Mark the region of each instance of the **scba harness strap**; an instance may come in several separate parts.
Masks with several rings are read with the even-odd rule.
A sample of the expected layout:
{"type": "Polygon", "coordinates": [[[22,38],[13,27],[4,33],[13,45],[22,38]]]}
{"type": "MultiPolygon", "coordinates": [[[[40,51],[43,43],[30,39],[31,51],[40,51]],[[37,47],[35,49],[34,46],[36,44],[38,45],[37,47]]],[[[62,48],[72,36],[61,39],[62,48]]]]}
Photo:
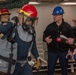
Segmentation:
{"type": "Polygon", "coordinates": [[[31,67],[34,67],[35,63],[34,62],[31,58],[31,54],[30,56],[31,52],[31,50],[33,45],[33,41],[30,46],[27,58],[24,60],[17,60],[16,63],[20,63],[22,68],[27,62],[30,66],[31,64],[31,67]]]}

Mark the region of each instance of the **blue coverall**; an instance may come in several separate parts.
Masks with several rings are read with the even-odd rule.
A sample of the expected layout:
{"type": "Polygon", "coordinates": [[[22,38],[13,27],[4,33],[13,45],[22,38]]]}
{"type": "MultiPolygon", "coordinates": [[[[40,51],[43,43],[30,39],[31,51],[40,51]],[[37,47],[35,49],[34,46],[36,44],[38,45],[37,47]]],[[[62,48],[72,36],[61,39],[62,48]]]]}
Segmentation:
{"type": "MultiPolygon", "coordinates": [[[[20,33],[17,32],[17,28],[16,27],[15,34],[15,41],[17,44],[17,60],[23,61],[21,60],[26,60],[26,59],[28,55],[29,48],[31,44],[32,41],[28,42],[24,41],[20,38],[18,34],[20,33]]],[[[22,67],[20,63],[16,63],[14,73],[13,71],[13,75],[33,75],[32,70],[31,64],[30,66],[27,62],[23,67],[22,67]]],[[[0,32],[5,34],[13,25],[13,23],[12,22],[8,22],[7,25],[2,25],[1,23],[0,28],[0,32]]],[[[31,52],[34,56],[37,60],[37,57],[39,57],[38,52],[36,46],[36,42],[34,37],[33,42],[33,44],[31,52]]]]}

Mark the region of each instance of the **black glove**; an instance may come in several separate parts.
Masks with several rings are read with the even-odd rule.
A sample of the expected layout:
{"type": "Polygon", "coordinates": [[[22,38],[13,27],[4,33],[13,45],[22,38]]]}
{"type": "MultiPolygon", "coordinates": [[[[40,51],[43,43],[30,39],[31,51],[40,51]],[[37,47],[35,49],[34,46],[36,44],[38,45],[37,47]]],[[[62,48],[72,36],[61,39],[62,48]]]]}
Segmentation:
{"type": "Polygon", "coordinates": [[[19,21],[17,16],[13,16],[15,17],[12,17],[12,19],[10,19],[15,21],[15,25],[17,25],[18,21],[19,21]]]}

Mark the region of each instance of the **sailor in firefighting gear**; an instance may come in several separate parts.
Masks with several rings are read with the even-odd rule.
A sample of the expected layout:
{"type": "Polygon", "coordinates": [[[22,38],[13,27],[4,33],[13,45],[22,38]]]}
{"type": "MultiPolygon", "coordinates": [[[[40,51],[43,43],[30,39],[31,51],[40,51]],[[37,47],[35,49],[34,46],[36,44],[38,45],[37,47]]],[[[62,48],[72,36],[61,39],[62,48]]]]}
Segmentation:
{"type": "Polygon", "coordinates": [[[8,22],[10,20],[10,16],[11,14],[7,8],[4,8],[0,9],[0,14],[1,18],[0,21],[4,23],[4,22],[8,22]]]}
{"type": "MultiPolygon", "coordinates": [[[[0,26],[4,26],[8,24],[7,23],[10,21],[10,16],[11,14],[7,8],[1,8],[0,11],[0,26]]],[[[0,38],[5,34],[0,32],[0,38]]]]}
{"type": "Polygon", "coordinates": [[[15,41],[17,44],[17,59],[14,72],[13,71],[13,75],[32,75],[33,73],[32,72],[32,68],[30,63],[31,59],[30,54],[31,52],[36,59],[37,60],[36,65],[36,66],[38,70],[41,65],[39,56],[36,45],[35,35],[35,31],[33,25],[37,17],[37,12],[36,8],[32,5],[31,4],[27,4],[23,6],[19,11],[18,17],[16,16],[12,18],[10,22],[6,25],[5,24],[5,28],[4,26],[0,26],[0,31],[4,33],[5,33],[7,29],[8,30],[13,26],[15,26],[15,32],[14,36],[13,36],[15,41]]]}

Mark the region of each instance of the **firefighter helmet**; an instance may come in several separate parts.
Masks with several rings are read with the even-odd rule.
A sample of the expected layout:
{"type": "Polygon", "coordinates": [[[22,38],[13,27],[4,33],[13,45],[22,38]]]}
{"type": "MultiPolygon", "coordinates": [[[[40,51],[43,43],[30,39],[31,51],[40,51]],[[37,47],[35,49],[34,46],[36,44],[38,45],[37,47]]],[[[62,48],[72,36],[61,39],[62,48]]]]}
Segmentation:
{"type": "Polygon", "coordinates": [[[8,14],[6,15],[10,15],[9,10],[6,8],[2,8],[1,11],[1,15],[8,14]]]}
{"type": "Polygon", "coordinates": [[[62,7],[58,6],[54,8],[52,15],[60,15],[64,14],[64,9],[62,7]]]}
{"type": "Polygon", "coordinates": [[[37,18],[37,12],[36,8],[32,5],[31,4],[27,4],[23,6],[19,11],[19,13],[23,13],[27,16],[35,18],[37,18]]]}

